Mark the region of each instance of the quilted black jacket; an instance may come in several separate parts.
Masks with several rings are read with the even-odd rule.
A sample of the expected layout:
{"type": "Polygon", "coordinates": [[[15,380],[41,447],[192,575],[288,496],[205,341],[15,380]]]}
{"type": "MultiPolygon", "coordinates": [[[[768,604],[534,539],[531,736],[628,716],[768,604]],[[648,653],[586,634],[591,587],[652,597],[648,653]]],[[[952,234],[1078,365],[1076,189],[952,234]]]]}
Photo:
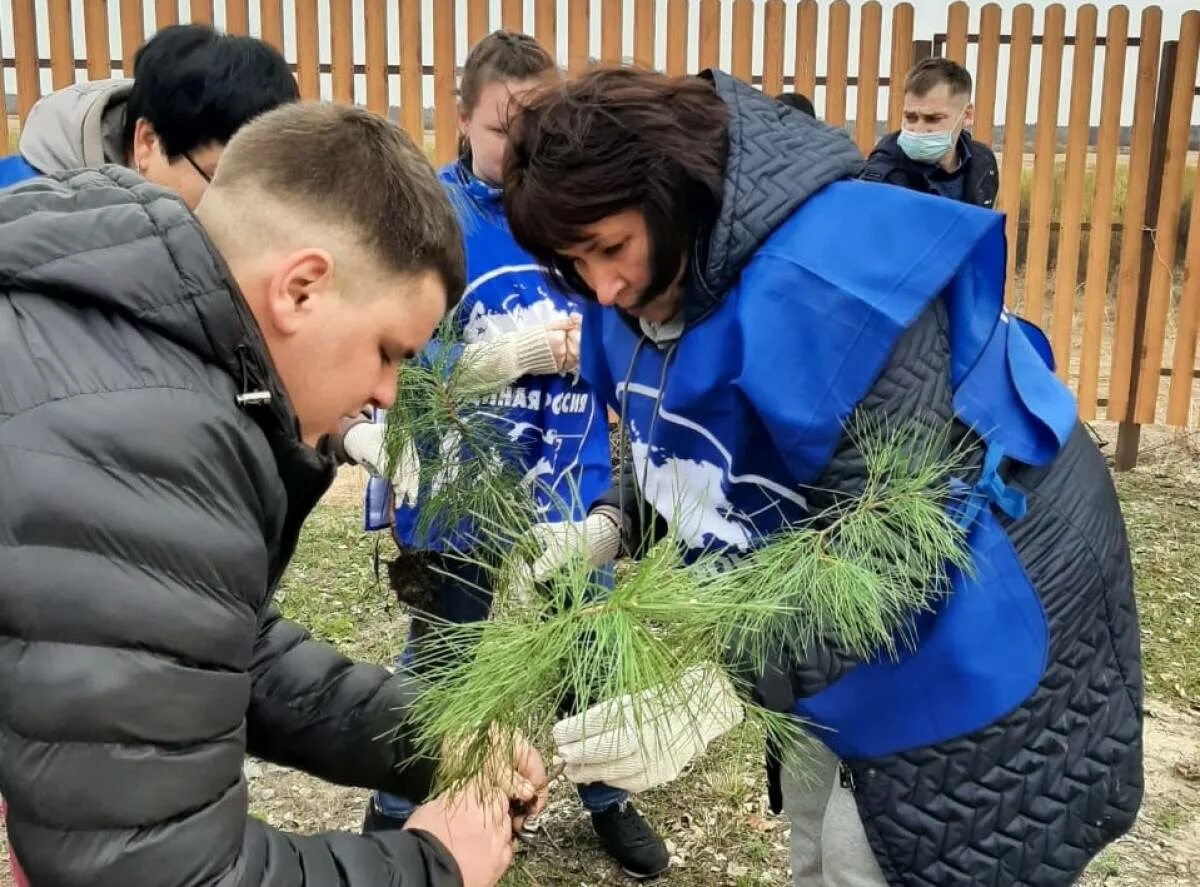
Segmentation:
{"type": "MultiPolygon", "coordinates": [[[[1016,710],[981,731],[947,742],[882,759],[843,761],[843,782],[852,788],[875,856],[889,882],[898,885],[1062,885],[1071,883],[1098,849],[1132,826],[1142,795],[1140,654],[1128,544],[1113,484],[1097,448],[1080,426],[1059,456],[1045,469],[1018,467],[1007,471],[1007,483],[1025,492],[1029,511],[1020,521],[1004,523],[1024,568],[1041,597],[1050,629],[1049,665],[1034,693],[1016,710]]],[[[810,195],[830,181],[857,174],[861,165],[848,140],[802,115],[782,115],[771,100],[719,72],[707,74],[730,107],[731,129],[722,211],[692,267],[689,314],[698,317],[719,301],[760,243],[810,195]]],[[[954,423],[946,314],[936,300],[901,338],[858,410],[896,424],[918,421],[935,428],[954,423]]],[[[830,647],[791,651],[757,684],[761,700],[783,711],[797,698],[817,693],[854,666],[854,659],[830,647]]],[[[864,481],[861,456],[847,437],[812,487],[811,504],[820,509],[819,490],[851,495],[864,481]]],[[[652,537],[635,491],[627,486],[621,497],[632,538],[652,537]]],[[[950,444],[980,447],[964,427],[950,444]]]]}
{"type": "Polygon", "coordinates": [[[422,832],[304,837],[286,834],[248,816],[242,765],[246,752],[341,783],[424,796],[430,773],[423,761],[397,770],[410,756],[407,740],[382,738],[400,723],[411,690],[380,667],[353,664],[282,618],[270,603],[304,520],[333,477],[332,460],[299,442],[295,420],[249,312],[197,223],[177,199],[124,169],[110,167],[26,183],[0,196],[0,782],[13,849],[33,884],[105,887],[188,885],[459,885],[456,864],[434,838],[422,832]],[[238,406],[237,396],[253,389],[271,393],[269,404],[238,406]]]}

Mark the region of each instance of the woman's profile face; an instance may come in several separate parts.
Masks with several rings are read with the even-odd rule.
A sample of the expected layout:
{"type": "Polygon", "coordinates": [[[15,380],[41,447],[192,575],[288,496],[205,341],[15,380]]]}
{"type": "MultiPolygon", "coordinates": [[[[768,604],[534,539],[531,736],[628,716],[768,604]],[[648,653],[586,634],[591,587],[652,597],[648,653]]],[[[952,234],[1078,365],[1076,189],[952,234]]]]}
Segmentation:
{"type": "Polygon", "coordinates": [[[573,263],[575,271],[594,293],[598,302],[607,307],[615,307],[630,316],[654,323],[664,323],[672,319],[678,311],[680,298],[679,274],[665,292],[652,293],[648,291],[654,276],[652,242],[644,215],[639,209],[629,209],[614,214],[583,228],[580,242],[563,250],[562,255],[573,263]]]}

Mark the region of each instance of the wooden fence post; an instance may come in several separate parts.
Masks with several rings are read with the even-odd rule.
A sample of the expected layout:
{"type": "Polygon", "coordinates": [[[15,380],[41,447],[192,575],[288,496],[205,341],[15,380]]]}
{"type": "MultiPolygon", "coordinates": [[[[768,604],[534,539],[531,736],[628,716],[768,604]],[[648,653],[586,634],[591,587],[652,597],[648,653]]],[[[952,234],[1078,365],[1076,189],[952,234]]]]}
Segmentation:
{"type": "Polygon", "coordinates": [[[1126,471],[1136,467],[1139,451],[1141,426],[1136,420],[1137,394],[1143,372],[1159,373],[1159,367],[1144,367],[1143,341],[1155,251],[1153,227],[1157,220],[1161,195],[1166,145],[1172,101],[1178,41],[1165,41],[1162,50],[1153,123],[1153,134],[1149,170],[1148,190],[1143,221],[1143,237],[1134,323],[1128,394],[1122,419],[1119,424],[1115,466],[1116,471],[1126,471]]]}

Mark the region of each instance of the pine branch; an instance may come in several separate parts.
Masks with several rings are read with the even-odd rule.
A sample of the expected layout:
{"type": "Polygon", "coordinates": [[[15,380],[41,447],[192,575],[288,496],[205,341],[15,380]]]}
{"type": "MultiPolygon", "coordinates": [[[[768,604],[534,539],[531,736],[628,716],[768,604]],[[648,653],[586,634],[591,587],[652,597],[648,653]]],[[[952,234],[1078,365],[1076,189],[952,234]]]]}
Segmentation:
{"type": "MultiPolygon", "coordinates": [[[[450,746],[462,752],[444,757],[438,776],[442,787],[454,789],[476,775],[488,755],[518,732],[544,743],[563,709],[583,709],[587,702],[634,696],[653,687],[676,688],[686,671],[700,664],[718,664],[736,685],[740,678],[722,663],[748,655],[759,672],[774,650],[833,643],[865,659],[882,650],[893,656],[911,632],[912,619],[946,593],[950,569],[970,566],[963,535],[947,512],[952,500],[948,480],[959,461],[942,434],[914,428],[892,429],[858,421],[850,428],[866,464],[866,481],[858,495],[834,497],[834,504],[801,525],[783,529],[730,568],[713,555],[685,565],[679,539],[667,538],[620,575],[610,594],[597,587],[582,555],[537,589],[532,599],[513,594],[514,564],[531,556],[518,545],[486,558],[496,572],[496,601],[491,621],[470,625],[442,625],[436,629],[437,658],[413,712],[421,744],[432,754],[450,746]]],[[[746,702],[747,717],[783,750],[794,751],[805,736],[797,719],[746,702]]],[[[704,713],[692,710],[693,699],[672,699],[695,725],[704,713]]]]}
{"type": "Polygon", "coordinates": [[[420,357],[403,363],[398,370],[397,400],[388,414],[385,435],[389,473],[400,460],[403,448],[412,445],[420,462],[420,498],[415,531],[419,541],[443,538],[455,531],[468,533],[468,546],[497,545],[520,538],[536,520],[533,498],[517,467],[520,463],[521,445],[511,439],[505,427],[477,406],[484,391],[469,381],[471,356],[460,347],[453,315],[448,315],[420,357]]]}

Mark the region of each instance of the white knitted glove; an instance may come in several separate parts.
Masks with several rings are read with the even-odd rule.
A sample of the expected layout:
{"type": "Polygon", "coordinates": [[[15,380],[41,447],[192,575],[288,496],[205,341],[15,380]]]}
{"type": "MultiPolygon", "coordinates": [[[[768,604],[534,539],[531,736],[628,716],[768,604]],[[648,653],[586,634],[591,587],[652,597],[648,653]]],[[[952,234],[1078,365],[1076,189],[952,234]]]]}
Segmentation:
{"type": "Polygon", "coordinates": [[[697,666],[686,672],[678,685],[668,688],[661,687],[595,705],[580,714],[559,721],[553,728],[553,737],[567,777],[579,785],[599,782],[636,793],[673,781],[713,741],[737,725],[743,718],[743,707],[725,675],[716,666],[697,666]]]}
{"type": "MultiPolygon", "coordinates": [[[[381,423],[363,422],[352,426],[345,434],[342,444],[347,456],[353,461],[374,476],[383,477],[387,461],[384,437],[385,425],[381,423]]],[[[391,478],[395,507],[408,504],[415,505],[419,490],[420,463],[414,447],[409,441],[402,449],[391,478]]]]}
{"type": "Polygon", "coordinates": [[[549,375],[572,372],[578,366],[580,335],[579,318],[571,318],[504,334],[490,341],[474,343],[464,348],[461,380],[465,385],[484,391],[498,390],[525,375],[549,375]]]}
{"type": "Polygon", "coordinates": [[[575,556],[586,557],[588,564],[593,567],[598,567],[616,558],[620,548],[620,531],[616,520],[603,512],[595,512],[582,521],[574,522],[543,523],[535,525],[531,531],[541,554],[531,565],[533,581],[542,582],[560,569],[575,556]]]}

